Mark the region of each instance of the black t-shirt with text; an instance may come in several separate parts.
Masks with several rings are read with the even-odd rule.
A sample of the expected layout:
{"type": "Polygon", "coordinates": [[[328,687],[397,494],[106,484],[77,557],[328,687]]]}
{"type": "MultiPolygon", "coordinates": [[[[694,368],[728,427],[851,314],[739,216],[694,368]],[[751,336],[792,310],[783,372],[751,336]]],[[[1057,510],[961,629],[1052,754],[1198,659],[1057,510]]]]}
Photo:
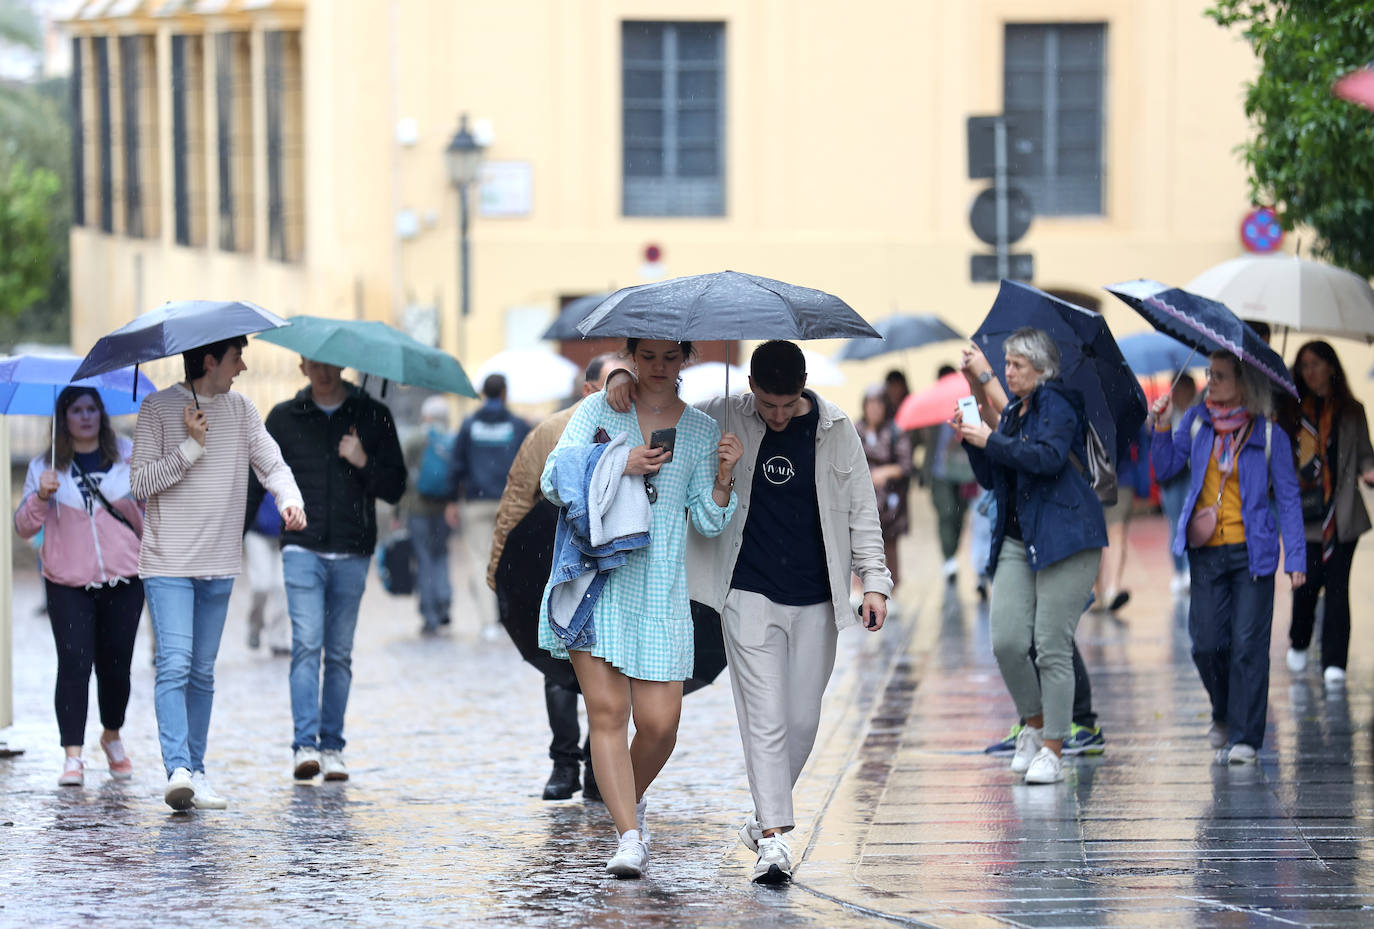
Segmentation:
{"type": "Polygon", "coordinates": [[[830,601],[831,595],[816,492],[815,451],[819,416],[815,397],[807,395],[812,410],[793,418],[780,433],[766,428],[755,465],[748,514],[737,514],[735,518],[747,517],[731,587],[758,593],[779,604],[797,607],[830,601]]]}

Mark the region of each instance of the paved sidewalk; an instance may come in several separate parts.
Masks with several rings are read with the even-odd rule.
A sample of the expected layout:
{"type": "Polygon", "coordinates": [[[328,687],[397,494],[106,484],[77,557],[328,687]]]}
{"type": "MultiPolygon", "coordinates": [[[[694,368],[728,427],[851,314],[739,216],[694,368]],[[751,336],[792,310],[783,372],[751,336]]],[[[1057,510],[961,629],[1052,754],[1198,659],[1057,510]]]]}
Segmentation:
{"type": "MultiPolygon", "coordinates": [[[[923,602],[851,757],[841,763],[797,877],[798,889],[901,924],[961,929],[980,927],[1372,926],[1374,921],[1374,771],[1370,762],[1374,648],[1367,633],[1374,593],[1374,544],[1362,545],[1353,596],[1356,626],[1347,692],[1324,692],[1319,668],[1295,676],[1285,668],[1289,599],[1279,594],[1272,649],[1269,730],[1258,766],[1230,768],[1214,765],[1207,741],[1208,703],[1189,656],[1185,602],[1174,603],[1168,593],[1162,518],[1133,522],[1127,584],[1135,596],[1118,619],[1089,614],[1080,625],[1078,640],[1091,673],[1095,705],[1109,742],[1105,755],[1072,760],[1065,784],[1031,787],[1007,769],[1008,759],[983,755],[982,746],[1004,735],[1015,714],[991,655],[985,608],[974,609],[971,593],[923,602]]],[[[938,592],[940,580],[927,570],[916,586],[938,592]]]]}

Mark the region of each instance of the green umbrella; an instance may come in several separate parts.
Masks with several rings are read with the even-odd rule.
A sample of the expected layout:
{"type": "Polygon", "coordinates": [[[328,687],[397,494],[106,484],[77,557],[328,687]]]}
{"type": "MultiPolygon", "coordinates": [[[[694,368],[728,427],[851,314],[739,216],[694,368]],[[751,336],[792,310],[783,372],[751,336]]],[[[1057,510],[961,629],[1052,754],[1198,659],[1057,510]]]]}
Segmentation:
{"type": "Polygon", "coordinates": [[[354,370],[401,384],[473,397],[478,396],[457,359],[442,350],[425,345],[406,334],[383,322],[334,319],[300,315],[290,318],[289,325],[261,333],[258,338],[294,351],[308,359],[354,370]]]}

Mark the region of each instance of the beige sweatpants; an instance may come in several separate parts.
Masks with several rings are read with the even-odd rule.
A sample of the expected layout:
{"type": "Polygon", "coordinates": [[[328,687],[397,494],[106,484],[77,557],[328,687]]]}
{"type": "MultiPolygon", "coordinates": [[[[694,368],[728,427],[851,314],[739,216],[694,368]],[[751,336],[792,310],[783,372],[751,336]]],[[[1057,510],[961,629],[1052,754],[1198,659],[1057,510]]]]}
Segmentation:
{"type": "Polygon", "coordinates": [[[834,665],[837,635],[833,607],[829,601],[807,606],[780,605],[757,593],[732,589],[727,594],[721,618],[748,780],[761,828],[789,830],[795,826],[791,791],[811,752],[819,723],[821,699],[834,665]]]}
{"type": "Polygon", "coordinates": [[[465,566],[468,593],[475,610],[477,619],[476,628],[480,629],[498,622],[498,610],[495,593],[486,585],[486,574],[492,545],[499,500],[469,500],[461,502],[460,511],[460,525],[463,544],[467,562],[465,566]]]}

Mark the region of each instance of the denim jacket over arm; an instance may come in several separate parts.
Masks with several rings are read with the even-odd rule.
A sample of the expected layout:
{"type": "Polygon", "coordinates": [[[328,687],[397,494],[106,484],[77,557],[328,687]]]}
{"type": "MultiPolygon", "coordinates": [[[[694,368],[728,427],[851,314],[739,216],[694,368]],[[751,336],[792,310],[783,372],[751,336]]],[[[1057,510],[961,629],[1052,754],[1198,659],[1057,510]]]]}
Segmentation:
{"type": "Polygon", "coordinates": [[[1081,394],[1053,379],[1038,386],[1028,397],[1015,399],[1005,407],[996,431],[991,434],[983,450],[964,442],[978,483],[994,492],[997,508],[987,573],[994,574],[1012,506],[1016,507],[1029,565],[1034,572],[1088,548],[1101,548],[1107,545],[1105,522],[1100,502],[1078,467],[1070,459],[1071,453],[1081,462],[1086,460],[1084,407],[1081,394]],[[1029,404],[1029,411],[1021,418],[1022,404],[1029,404]]]}
{"type": "MultiPolygon", "coordinates": [[[[611,570],[625,563],[627,552],[647,546],[650,540],[647,517],[641,525],[630,526],[600,545],[592,545],[591,511],[593,507],[605,508],[605,501],[595,499],[592,492],[593,477],[604,455],[619,453],[613,446],[624,446],[623,434],[611,444],[595,444],[565,449],[555,460],[547,478],[546,496],[562,504],[556,529],[548,606],[550,628],[569,650],[590,648],[596,641],[592,618],[594,607],[611,570]]],[[[636,486],[626,492],[644,492],[636,486]]]]}
{"type": "MultiPolygon", "coordinates": [[[[1269,431],[1272,448],[1266,465],[1264,417],[1255,417],[1255,425],[1237,457],[1237,476],[1250,573],[1257,578],[1273,574],[1278,569],[1280,529],[1283,541],[1285,573],[1306,572],[1306,551],[1298,486],[1289,440],[1280,427],[1269,431]],[[1272,486],[1277,508],[1270,507],[1269,492],[1272,486]]],[[[1198,404],[1185,412],[1175,432],[1154,432],[1150,456],[1157,480],[1167,480],[1190,467],[1190,480],[1179,523],[1174,528],[1172,551],[1181,556],[1186,550],[1186,527],[1196,507],[1214,444],[1215,433],[1206,407],[1198,404]],[[1200,421],[1195,437],[1192,433],[1194,420],[1200,421]]]]}

